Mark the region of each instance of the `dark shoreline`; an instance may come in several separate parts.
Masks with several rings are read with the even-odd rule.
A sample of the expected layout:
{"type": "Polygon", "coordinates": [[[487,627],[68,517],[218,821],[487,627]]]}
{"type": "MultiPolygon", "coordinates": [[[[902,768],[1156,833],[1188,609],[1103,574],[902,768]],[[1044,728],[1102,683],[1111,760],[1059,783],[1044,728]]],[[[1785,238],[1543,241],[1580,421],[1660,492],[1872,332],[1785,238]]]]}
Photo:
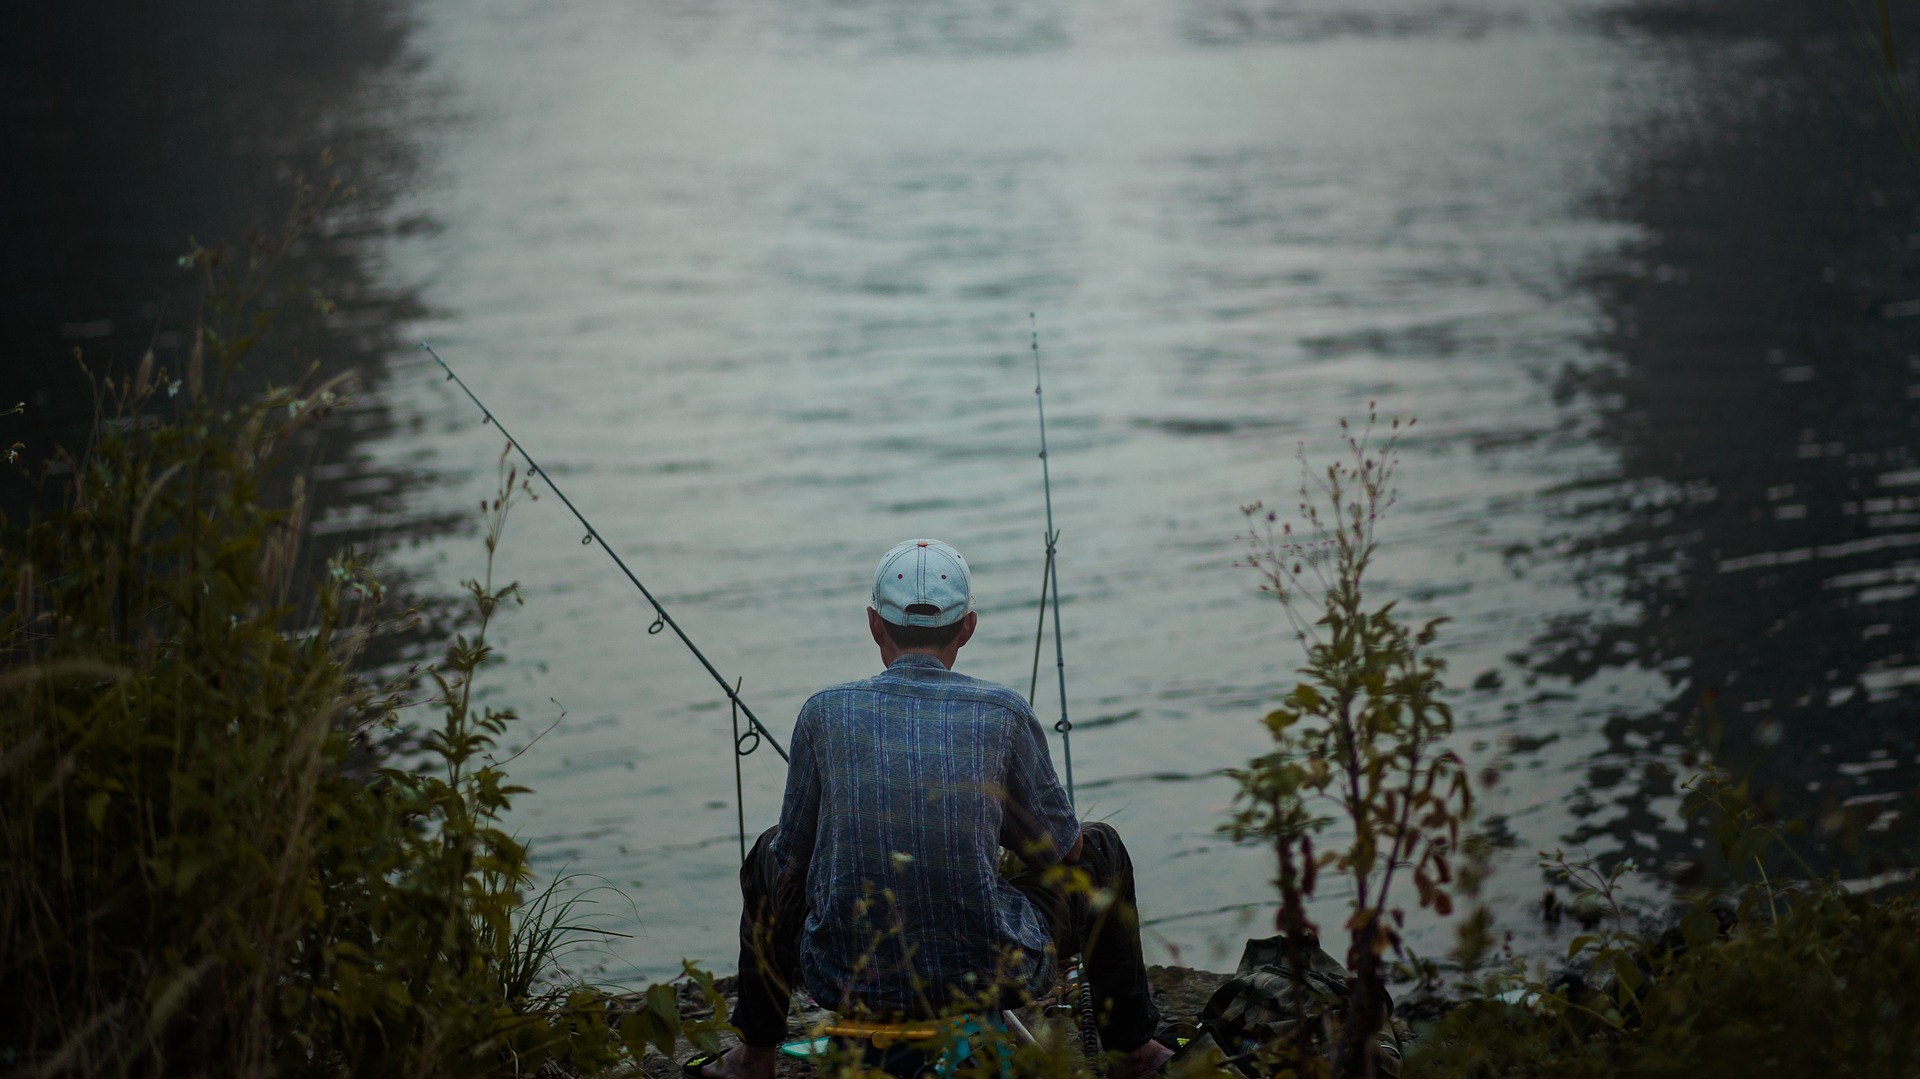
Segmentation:
{"type": "MultiPolygon", "coordinates": [[[[253,236],[278,236],[285,226],[299,177],[321,189],[335,176],[357,193],[319,216],[283,263],[281,279],[316,288],[339,306],[330,317],[295,303],[280,311],[267,347],[250,358],[246,385],[285,384],[351,370],[359,377],[355,405],[293,451],[291,464],[310,479],[309,521],[321,521],[330,509],[380,499],[391,506],[408,481],[369,482],[357,466],[357,446],[391,423],[377,393],[400,321],[421,312],[413,295],[383,289],[367,259],[370,246],[395,228],[389,208],[416,165],[391,103],[378,97],[408,67],[408,18],[403,0],[361,0],[260,5],[228,0],[112,5],[96,1],[23,9],[0,57],[0,90],[10,162],[0,169],[0,205],[5,207],[0,333],[10,350],[0,370],[0,394],[27,407],[1,434],[26,442],[23,461],[43,461],[56,446],[82,447],[93,415],[93,394],[73,352],[99,379],[130,375],[150,348],[158,365],[178,374],[185,366],[202,294],[199,278],[176,263],[192,242],[241,248],[253,236]]],[[[34,478],[0,470],[0,512],[19,523],[34,501],[34,478]]],[[[330,555],[351,533],[326,534],[305,546],[309,557],[330,555]]]]}

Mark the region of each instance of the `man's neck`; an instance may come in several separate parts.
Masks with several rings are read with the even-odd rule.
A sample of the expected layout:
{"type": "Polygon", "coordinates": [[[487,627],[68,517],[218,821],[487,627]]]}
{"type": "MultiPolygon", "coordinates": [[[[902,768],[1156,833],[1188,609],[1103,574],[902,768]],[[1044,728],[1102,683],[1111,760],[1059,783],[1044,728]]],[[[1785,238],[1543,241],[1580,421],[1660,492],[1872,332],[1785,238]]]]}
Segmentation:
{"type": "Polygon", "coordinates": [[[880,649],[883,666],[890,666],[903,655],[921,655],[930,657],[941,663],[943,667],[952,670],[959,650],[957,645],[940,648],[923,647],[902,649],[885,641],[880,649]]]}
{"type": "Polygon", "coordinates": [[[955,630],[952,639],[944,645],[932,646],[903,647],[896,643],[885,622],[873,608],[869,607],[867,611],[869,629],[874,643],[878,646],[884,666],[891,666],[901,655],[914,654],[930,656],[951,671],[956,661],[958,652],[970,639],[977,626],[977,614],[967,611],[955,630]]]}

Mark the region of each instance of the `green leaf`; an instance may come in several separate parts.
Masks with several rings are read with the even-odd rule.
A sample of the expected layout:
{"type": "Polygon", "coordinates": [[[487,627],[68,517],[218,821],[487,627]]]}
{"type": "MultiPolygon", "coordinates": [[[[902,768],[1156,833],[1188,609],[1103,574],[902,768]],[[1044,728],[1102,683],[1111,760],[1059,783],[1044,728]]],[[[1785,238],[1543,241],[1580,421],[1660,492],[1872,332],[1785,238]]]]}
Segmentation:
{"type": "Polygon", "coordinates": [[[713,1027],[702,1025],[695,1028],[691,1028],[684,1031],[689,1043],[699,1050],[716,1054],[720,1053],[719,1031],[713,1027]]]}
{"type": "Polygon", "coordinates": [[[1616,953],[1612,964],[1618,984],[1630,994],[1637,994],[1644,981],[1642,973],[1631,957],[1623,953],[1616,953]]]}
{"type": "Polygon", "coordinates": [[[680,1022],[677,993],[670,983],[657,983],[648,989],[646,997],[648,1011],[655,1021],[653,1043],[664,1056],[672,1056],[680,1022]]]}
{"type": "Polygon", "coordinates": [[[638,1061],[645,1057],[648,1044],[654,1040],[652,1036],[652,1024],[655,1020],[650,1012],[634,1012],[623,1016],[617,1025],[617,1031],[622,1043],[633,1060],[638,1061]]]}
{"type": "Polygon", "coordinates": [[[1717,938],[1719,931],[1719,922],[1710,910],[1702,909],[1694,912],[1682,919],[1680,927],[1689,948],[1701,948],[1711,944],[1717,938]]]}

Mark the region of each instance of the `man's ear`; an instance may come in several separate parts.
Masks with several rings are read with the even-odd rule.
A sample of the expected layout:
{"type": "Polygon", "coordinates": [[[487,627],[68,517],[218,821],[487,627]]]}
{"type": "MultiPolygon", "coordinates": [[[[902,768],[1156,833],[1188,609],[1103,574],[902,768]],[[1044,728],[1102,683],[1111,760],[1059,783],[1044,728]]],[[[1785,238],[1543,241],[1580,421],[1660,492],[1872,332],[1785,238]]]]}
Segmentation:
{"type": "Polygon", "coordinates": [[[884,647],[890,642],[890,638],[887,634],[884,622],[873,607],[868,607],[866,611],[871,635],[875,644],[884,647]]]}
{"type": "Polygon", "coordinates": [[[977,612],[970,611],[963,617],[960,630],[955,640],[954,648],[958,649],[966,644],[974,634],[977,627],[978,619],[977,612]]]}

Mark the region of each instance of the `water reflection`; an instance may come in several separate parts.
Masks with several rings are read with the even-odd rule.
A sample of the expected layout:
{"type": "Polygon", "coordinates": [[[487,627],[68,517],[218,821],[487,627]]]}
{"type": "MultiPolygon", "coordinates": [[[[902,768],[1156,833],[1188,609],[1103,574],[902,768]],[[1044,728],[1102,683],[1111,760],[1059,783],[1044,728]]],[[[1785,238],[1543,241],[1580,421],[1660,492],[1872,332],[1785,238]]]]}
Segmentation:
{"type": "MultiPolygon", "coordinates": [[[[1609,836],[1624,852],[1674,863],[1689,858],[1695,840],[1645,808],[1671,804],[1685,720],[1708,687],[1718,687],[1727,763],[1750,768],[1782,813],[1811,821],[1837,806],[1892,809],[1920,784],[1920,602],[1920,322],[1920,166],[1902,150],[1844,25],[1769,25],[1756,13],[1736,38],[1659,28],[1693,55],[1708,91],[1697,127],[1642,139],[1614,209],[1643,227],[1645,240],[1589,279],[1607,318],[1601,342],[1620,364],[1577,386],[1606,407],[1598,437],[1618,453],[1619,473],[1559,495],[1578,540],[1571,551],[1597,581],[1618,578],[1637,617],[1624,621],[1568,619],[1539,642],[1534,668],[1582,681],[1613,665],[1652,665],[1670,673],[1676,695],[1662,712],[1615,715],[1575,797],[1576,841],[1609,836]]],[[[1913,858],[1908,842],[1875,843],[1868,868],[1913,858]]],[[[1859,864],[1828,844],[1817,862],[1851,870],[1859,864]]]]}
{"type": "Polygon", "coordinates": [[[1509,3],[1420,3],[1338,0],[1186,0],[1179,19],[1185,35],[1199,45],[1228,45],[1252,41],[1312,41],[1355,34],[1378,37],[1479,37],[1493,30],[1525,26],[1537,6],[1509,3]]]}
{"type": "MultiPolygon", "coordinates": [[[[409,142],[394,128],[391,101],[405,56],[406,22],[398,0],[319,6],[198,0],[176,4],[36,4],[12,13],[3,59],[9,162],[0,175],[8,242],[0,243],[0,339],[8,342],[4,394],[29,405],[24,425],[28,459],[40,459],[54,444],[80,445],[92,417],[93,393],[70,355],[78,347],[96,376],[128,374],[149,347],[163,367],[182,370],[200,300],[198,281],[173,262],[192,239],[238,244],[254,233],[279,234],[299,175],[323,183],[330,171],[356,187],[359,195],[317,223],[286,261],[288,277],[316,286],[340,306],[337,316],[322,320],[300,305],[281,311],[272,344],[251,362],[254,381],[290,382],[316,361],[324,374],[356,367],[374,383],[396,320],[419,313],[411,294],[383,287],[369,261],[374,248],[394,231],[386,210],[413,165],[409,142]],[[340,160],[332,171],[320,159],[327,148],[340,160]]],[[[366,476],[354,447],[388,421],[369,394],[297,452],[316,480],[318,550],[368,529],[375,503],[393,509],[411,482],[405,471],[366,476]]],[[[18,519],[31,492],[10,470],[0,474],[0,507],[18,519]]]]}
{"type": "MultiPolygon", "coordinates": [[[[1073,282],[1070,270],[1057,264],[1054,254],[1075,244],[1077,225],[1070,200],[1048,177],[1051,163],[1046,155],[1029,153],[941,154],[917,152],[853,161],[802,188],[786,215],[804,238],[776,254],[776,271],[798,288],[849,298],[921,296],[975,309],[991,318],[1012,302],[1055,302],[1073,282]],[[907,243],[898,242],[898,221],[917,223],[907,243]]],[[[954,325],[881,326],[862,320],[872,346],[919,352],[936,342],[951,340],[954,325]]]]}
{"type": "Polygon", "coordinates": [[[1064,10],[1056,0],[932,0],[928,3],[904,5],[883,0],[804,0],[773,4],[780,28],[795,48],[811,54],[847,52],[870,55],[956,55],[1047,51],[1062,47],[1067,41],[1064,10]]]}
{"type": "Polygon", "coordinates": [[[1056,50],[1069,43],[1068,14],[1060,0],[932,0],[904,5],[883,0],[754,0],[750,2],[711,3],[704,0],[670,0],[636,13],[654,34],[679,48],[746,47],[807,56],[911,56],[930,57],[1029,53],[1056,50]]]}

